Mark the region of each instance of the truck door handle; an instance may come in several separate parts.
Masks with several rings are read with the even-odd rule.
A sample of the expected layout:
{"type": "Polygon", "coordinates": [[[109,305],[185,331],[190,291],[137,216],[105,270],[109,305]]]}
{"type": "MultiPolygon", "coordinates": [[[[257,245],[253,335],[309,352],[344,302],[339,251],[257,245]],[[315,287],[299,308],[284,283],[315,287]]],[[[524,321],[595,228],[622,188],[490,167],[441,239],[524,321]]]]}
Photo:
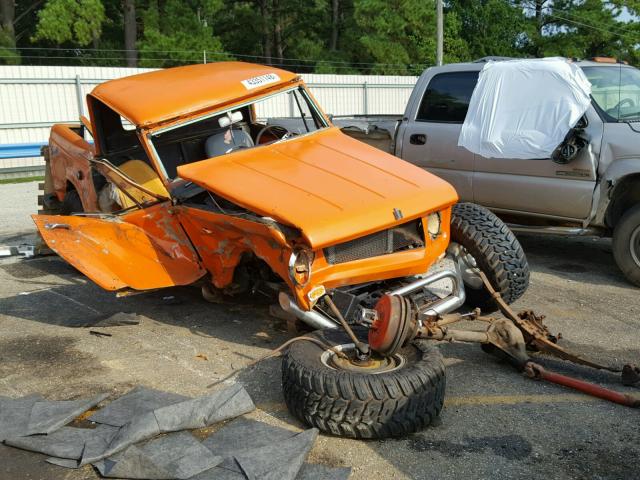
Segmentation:
{"type": "Polygon", "coordinates": [[[418,145],[423,145],[426,143],[427,137],[425,134],[412,134],[409,140],[411,144],[418,145]]]}

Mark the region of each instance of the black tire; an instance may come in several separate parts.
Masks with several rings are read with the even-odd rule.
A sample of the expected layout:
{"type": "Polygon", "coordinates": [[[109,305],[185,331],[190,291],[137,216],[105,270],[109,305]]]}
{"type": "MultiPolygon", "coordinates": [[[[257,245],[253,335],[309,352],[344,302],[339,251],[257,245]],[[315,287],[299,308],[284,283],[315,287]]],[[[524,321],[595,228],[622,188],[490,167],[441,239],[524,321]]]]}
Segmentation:
{"type": "Polygon", "coordinates": [[[81,200],[77,191],[74,189],[66,192],[65,196],[63,200],[60,208],[60,212],[64,215],[69,215],[73,213],[79,213],[84,211],[81,200]]]}
{"type": "MultiPolygon", "coordinates": [[[[375,374],[333,369],[320,359],[325,349],[308,341],[300,341],[293,344],[284,356],[282,366],[282,378],[284,397],[290,412],[303,422],[328,434],[363,439],[377,439],[402,436],[424,429],[438,416],[443,406],[445,391],[445,371],[442,356],[437,348],[425,341],[414,342],[397,353],[404,358],[404,363],[394,370],[375,374]]],[[[309,334],[331,346],[353,344],[346,333],[341,330],[321,330],[309,334]]],[[[365,339],[368,330],[359,326],[355,331],[359,338],[365,339]]]]}
{"type": "Polygon", "coordinates": [[[629,281],[640,287],[640,205],[636,205],[625,213],[616,225],[613,234],[612,248],[615,261],[620,269],[629,281]]]}
{"type": "MultiPolygon", "coordinates": [[[[528,287],[530,274],[527,260],[521,245],[513,233],[497,216],[487,209],[479,205],[471,203],[460,203],[453,206],[451,225],[451,240],[461,245],[475,260],[477,265],[486,275],[492,285],[508,304],[512,303],[522,296],[528,287]]],[[[490,313],[498,310],[497,304],[484,287],[476,288],[466,285],[467,304],[471,307],[479,308],[485,313],[490,313]]]]}

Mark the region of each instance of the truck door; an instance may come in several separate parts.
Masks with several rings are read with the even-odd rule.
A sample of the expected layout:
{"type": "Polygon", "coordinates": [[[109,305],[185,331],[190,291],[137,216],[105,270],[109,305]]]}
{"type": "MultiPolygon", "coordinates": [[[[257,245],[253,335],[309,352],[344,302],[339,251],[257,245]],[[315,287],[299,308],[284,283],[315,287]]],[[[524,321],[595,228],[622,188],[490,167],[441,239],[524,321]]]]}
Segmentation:
{"type": "Polygon", "coordinates": [[[419,81],[408,109],[411,117],[404,120],[401,157],[405,160],[424,168],[452,184],[456,189],[462,201],[473,201],[473,185],[474,155],[465,149],[457,145],[461,127],[465,117],[470,99],[478,78],[478,71],[466,71],[450,71],[433,74],[427,71],[419,81]]]}
{"type": "Polygon", "coordinates": [[[583,220],[587,218],[591,210],[593,194],[596,184],[597,164],[602,136],[603,123],[595,111],[591,106],[586,115],[588,123],[584,135],[590,144],[577,155],[570,163],[563,165],[555,163],[550,159],[507,159],[487,158],[475,155],[475,171],[473,179],[475,202],[497,211],[510,212],[521,214],[550,216],[571,220],[583,220]]]}
{"type": "Polygon", "coordinates": [[[109,290],[147,290],[194,283],[206,273],[200,264],[199,258],[173,210],[168,193],[158,193],[138,184],[105,160],[93,159],[92,166],[114,184],[120,193],[129,199],[132,206],[113,214],[96,215],[80,214],[67,216],[55,215],[32,215],[33,220],[47,245],[60,256],[103,288],[109,290]]]}

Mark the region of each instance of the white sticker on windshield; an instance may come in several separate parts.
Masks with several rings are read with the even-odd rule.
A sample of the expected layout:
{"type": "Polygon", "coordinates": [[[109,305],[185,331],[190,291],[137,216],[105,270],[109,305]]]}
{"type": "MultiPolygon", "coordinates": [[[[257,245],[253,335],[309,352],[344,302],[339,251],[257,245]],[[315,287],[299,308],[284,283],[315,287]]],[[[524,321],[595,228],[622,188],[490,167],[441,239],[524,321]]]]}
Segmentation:
{"type": "Polygon", "coordinates": [[[257,76],[246,80],[242,80],[241,83],[249,90],[266,85],[278,82],[280,78],[277,74],[273,73],[269,73],[263,75],[257,76]]]}

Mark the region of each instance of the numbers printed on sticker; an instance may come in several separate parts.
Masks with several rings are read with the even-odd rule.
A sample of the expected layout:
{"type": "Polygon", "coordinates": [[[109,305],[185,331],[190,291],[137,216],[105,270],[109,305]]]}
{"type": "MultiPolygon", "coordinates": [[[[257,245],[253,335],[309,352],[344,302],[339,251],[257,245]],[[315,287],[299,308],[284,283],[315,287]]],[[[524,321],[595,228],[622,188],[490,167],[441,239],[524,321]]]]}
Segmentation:
{"type": "Polygon", "coordinates": [[[270,73],[262,75],[243,80],[241,82],[248,90],[280,81],[280,77],[274,73],[270,73]]]}

